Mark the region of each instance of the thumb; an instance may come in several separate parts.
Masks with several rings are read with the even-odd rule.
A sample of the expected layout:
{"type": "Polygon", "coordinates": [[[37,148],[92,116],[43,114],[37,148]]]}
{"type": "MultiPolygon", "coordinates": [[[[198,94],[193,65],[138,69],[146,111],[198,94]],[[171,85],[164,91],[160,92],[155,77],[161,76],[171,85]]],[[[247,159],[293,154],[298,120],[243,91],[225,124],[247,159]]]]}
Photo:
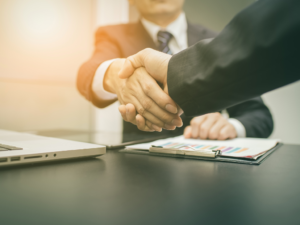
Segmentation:
{"type": "Polygon", "coordinates": [[[129,77],[134,73],[135,69],[139,68],[144,66],[144,56],[143,51],[141,51],[136,54],[129,57],[125,60],[125,62],[122,67],[118,74],[119,78],[124,79],[129,77]]]}

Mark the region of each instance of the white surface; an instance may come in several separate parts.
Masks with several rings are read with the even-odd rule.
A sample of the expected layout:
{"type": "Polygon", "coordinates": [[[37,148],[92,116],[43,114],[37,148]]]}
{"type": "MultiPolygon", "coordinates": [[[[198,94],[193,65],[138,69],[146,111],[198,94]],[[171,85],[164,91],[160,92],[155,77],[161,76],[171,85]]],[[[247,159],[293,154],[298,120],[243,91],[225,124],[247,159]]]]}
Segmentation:
{"type": "Polygon", "coordinates": [[[263,95],[263,98],[266,104],[270,109],[272,113],[274,121],[274,130],[270,138],[280,138],[283,143],[292,144],[300,144],[300,85],[300,81],[294,83],[278,89],[263,95]]]}
{"type": "Polygon", "coordinates": [[[23,148],[23,150],[0,151],[0,157],[20,156],[27,155],[35,154],[56,152],[69,151],[83,150],[92,149],[105,149],[105,146],[81,142],[66,140],[62,139],[45,137],[26,133],[22,133],[2,130],[0,130],[0,143],[2,144],[14,146],[23,148]]]}

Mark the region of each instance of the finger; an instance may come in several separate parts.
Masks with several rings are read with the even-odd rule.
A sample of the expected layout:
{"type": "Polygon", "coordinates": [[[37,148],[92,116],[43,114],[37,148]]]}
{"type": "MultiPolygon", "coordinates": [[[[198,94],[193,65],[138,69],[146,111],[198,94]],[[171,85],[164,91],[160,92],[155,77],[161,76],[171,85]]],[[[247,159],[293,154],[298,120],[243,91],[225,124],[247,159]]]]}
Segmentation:
{"type": "MultiPolygon", "coordinates": [[[[137,124],[136,119],[136,114],[135,107],[131,104],[130,103],[125,106],[126,105],[120,105],[119,107],[119,111],[120,111],[122,116],[124,120],[131,123],[135,125],[137,124]],[[126,114],[126,113],[128,110],[130,115],[129,119],[126,115],[129,113],[126,114]]],[[[146,131],[154,131],[153,128],[149,128],[151,127],[151,122],[149,127],[149,125],[146,125],[145,130],[146,131]]]]}
{"type": "Polygon", "coordinates": [[[121,115],[124,121],[128,121],[126,115],[126,106],[124,105],[120,105],[118,108],[121,115]]]}
{"type": "Polygon", "coordinates": [[[236,130],[235,129],[233,125],[229,123],[227,125],[222,128],[219,134],[218,140],[225,140],[229,138],[229,139],[236,138],[237,136],[236,130]]]}
{"type": "Polygon", "coordinates": [[[192,127],[191,126],[187,126],[184,130],[184,137],[188,139],[191,138],[192,138],[192,127]]]}
{"type": "Polygon", "coordinates": [[[139,115],[140,117],[139,116],[141,123],[142,121],[143,127],[145,123],[146,125],[146,130],[144,131],[153,132],[157,130],[153,129],[152,125],[153,127],[153,125],[150,121],[146,120],[145,119],[145,118],[139,115]]]}
{"type": "Polygon", "coordinates": [[[153,129],[148,127],[146,124],[145,120],[141,115],[137,114],[136,116],[136,120],[137,126],[139,130],[144,131],[152,132],[155,130],[153,129]]]}
{"type": "Polygon", "coordinates": [[[153,124],[149,121],[147,120],[143,117],[142,117],[146,124],[146,126],[153,130],[154,130],[152,127],[153,124]]]}
{"type": "Polygon", "coordinates": [[[159,127],[153,124],[152,124],[151,128],[158,132],[161,132],[162,130],[163,129],[159,127]]]}
{"type": "Polygon", "coordinates": [[[184,112],[177,104],[178,111],[178,115],[181,116],[184,112]]]}
{"type": "MultiPolygon", "coordinates": [[[[163,128],[167,130],[173,130],[177,127],[176,126],[172,126],[168,125],[165,124],[163,128]]],[[[153,125],[150,121],[146,120],[146,125],[150,128],[154,129],[153,126],[153,125]]],[[[162,128],[158,127],[160,128],[156,128],[155,131],[161,132],[162,130],[162,128]]]]}
{"type": "Polygon", "coordinates": [[[134,104],[138,113],[154,124],[160,127],[164,127],[164,124],[173,125],[179,127],[183,126],[182,120],[178,115],[169,113],[158,106],[153,100],[143,93],[143,91],[137,91],[137,93],[140,93],[136,96],[137,100],[138,101],[134,104]]]}
{"type": "Polygon", "coordinates": [[[134,98],[130,101],[132,101],[132,103],[135,107],[138,113],[147,120],[148,120],[153,124],[161,128],[162,127],[164,126],[164,122],[159,119],[152,114],[145,110],[144,108],[137,99],[134,98]]]}
{"type": "MultiPolygon", "coordinates": [[[[161,108],[150,98],[146,95],[141,85],[136,77],[142,74],[141,70],[138,71],[141,71],[134,74],[136,75],[126,80],[126,86],[128,89],[128,93],[124,96],[128,99],[122,98],[124,102],[128,103],[132,103],[135,107],[138,113],[142,116],[147,120],[160,127],[163,127],[166,122],[169,125],[174,125],[179,127],[183,126],[181,118],[178,115],[170,113],[165,110],[161,108]]],[[[156,84],[160,91],[162,89],[156,84]]],[[[151,77],[150,80],[156,83],[151,77]]],[[[144,82],[150,81],[145,79],[144,82]]]]}
{"type": "Polygon", "coordinates": [[[134,70],[140,67],[145,67],[149,74],[156,80],[162,83],[166,82],[167,71],[168,63],[171,57],[172,56],[167,54],[148,48],[138,52],[138,53],[127,58],[123,66],[119,72],[118,76],[122,79],[130,77],[134,72],[134,70]]]}
{"type": "Polygon", "coordinates": [[[178,111],[177,104],[173,101],[169,95],[165,93],[153,78],[147,77],[149,75],[144,75],[148,73],[146,72],[144,68],[141,68],[138,72],[140,76],[143,76],[143,78],[138,80],[140,84],[143,88],[144,93],[149,97],[161,108],[166,110],[171,113],[175,114],[179,112],[178,111]]]}
{"type": "Polygon", "coordinates": [[[216,115],[212,114],[208,115],[206,120],[201,124],[199,132],[199,137],[202,139],[206,139],[208,138],[208,134],[212,126],[215,124],[219,117],[216,113],[216,115]]]}
{"type": "Polygon", "coordinates": [[[139,68],[140,67],[144,67],[143,53],[142,55],[141,52],[139,52],[136,54],[131,56],[126,59],[124,64],[123,65],[123,66],[119,72],[118,75],[119,78],[124,79],[129,77],[134,73],[135,69],[139,68]]]}
{"type": "Polygon", "coordinates": [[[175,130],[176,128],[176,126],[165,124],[163,128],[167,130],[175,130]]]}
{"type": "MultiPolygon", "coordinates": [[[[137,124],[136,119],[136,110],[133,104],[130,103],[126,105],[126,116],[128,121],[136,125],[137,124]]],[[[146,120],[142,117],[140,117],[140,123],[142,127],[145,127],[145,122],[147,128],[145,130],[149,131],[153,131],[154,130],[158,132],[161,132],[162,130],[162,128],[157,126],[153,124],[149,121],[144,121],[146,120]]]]}
{"type": "Polygon", "coordinates": [[[230,126],[226,125],[228,126],[225,126],[221,129],[219,134],[218,136],[218,140],[225,140],[229,138],[230,134],[230,126]]]}
{"type": "Polygon", "coordinates": [[[213,140],[218,139],[221,129],[227,125],[228,123],[228,122],[224,117],[220,117],[216,122],[211,128],[208,134],[208,138],[213,140]]]}
{"type": "Polygon", "coordinates": [[[195,117],[191,120],[190,124],[191,124],[192,131],[191,129],[192,138],[196,138],[194,139],[201,137],[199,136],[200,130],[200,128],[203,122],[206,120],[207,116],[205,115],[201,116],[195,117]]]}
{"type": "Polygon", "coordinates": [[[145,122],[143,123],[146,123],[146,126],[155,131],[160,132],[162,131],[162,128],[155,125],[150,122],[150,121],[144,119],[146,118],[142,117],[145,122]]]}
{"type": "Polygon", "coordinates": [[[135,124],[136,124],[136,110],[134,105],[130,103],[129,102],[126,106],[126,115],[127,121],[132,123],[135,124]]]}

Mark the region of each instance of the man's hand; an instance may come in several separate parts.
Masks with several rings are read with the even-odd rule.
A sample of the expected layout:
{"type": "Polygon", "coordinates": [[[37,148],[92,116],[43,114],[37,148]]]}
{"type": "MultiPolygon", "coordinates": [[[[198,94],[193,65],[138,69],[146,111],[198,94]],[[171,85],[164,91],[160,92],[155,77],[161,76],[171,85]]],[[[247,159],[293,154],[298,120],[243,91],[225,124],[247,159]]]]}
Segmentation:
{"type": "MultiPolygon", "coordinates": [[[[148,130],[148,127],[152,127],[156,125],[154,125],[139,114],[136,114],[136,110],[134,105],[129,103],[130,104],[125,105],[121,105],[119,106],[119,110],[124,120],[133,124],[137,125],[138,129],[142,130],[143,131],[148,130]]],[[[164,125],[166,126],[162,128],[169,130],[173,130],[177,127],[173,126],[171,126],[167,124],[164,125]]],[[[181,109],[178,114],[178,116],[179,116],[183,113],[181,109]]]]}
{"type": "MultiPolygon", "coordinates": [[[[147,131],[161,131],[161,128],[170,129],[174,129],[178,126],[182,126],[182,120],[177,114],[178,111],[176,103],[163,91],[157,83],[146,71],[143,67],[137,69],[133,71],[133,75],[126,79],[120,79],[117,75],[125,61],[124,58],[113,62],[108,69],[105,75],[103,83],[104,89],[112,93],[116,93],[121,104],[125,105],[126,104],[131,103],[133,107],[129,107],[126,111],[135,116],[137,111],[140,115],[146,119],[146,124],[142,130],[147,131]],[[153,101],[153,99],[157,99],[157,101],[153,101]]],[[[131,122],[137,125],[136,121],[130,120],[131,122]]],[[[123,113],[122,115],[124,119],[123,113]]]]}
{"type": "MultiPolygon", "coordinates": [[[[145,49],[134,55],[127,58],[120,72],[119,73],[119,77],[124,79],[129,77],[134,74],[137,69],[141,68],[145,68],[147,73],[153,77],[156,81],[162,85],[164,91],[168,94],[167,78],[167,74],[168,64],[171,57],[170,55],[150,49],[145,49]]],[[[131,105],[122,105],[118,108],[124,120],[132,123],[137,125],[140,130],[143,130],[149,123],[148,118],[143,118],[143,115],[137,115],[133,112],[135,112],[135,107],[131,105]]],[[[164,106],[163,104],[159,104],[160,100],[160,95],[155,96],[151,97],[152,100],[162,107],[173,113],[173,111],[168,110],[169,105],[164,106]]],[[[165,129],[172,129],[169,124],[165,124],[165,129]]],[[[178,110],[178,115],[182,114],[182,110],[177,106],[178,110]]],[[[158,119],[162,119],[160,118],[164,115],[158,115],[158,119]]]]}
{"type": "Polygon", "coordinates": [[[187,138],[193,138],[197,139],[198,138],[203,139],[222,140],[231,139],[237,137],[237,133],[233,125],[229,123],[227,119],[223,117],[220,113],[210,113],[205,115],[196,117],[192,119],[190,123],[191,125],[186,127],[184,131],[184,137],[187,138]]]}
{"type": "Polygon", "coordinates": [[[141,67],[144,67],[149,74],[150,75],[157,81],[162,84],[166,93],[168,93],[167,86],[167,76],[168,64],[170,60],[171,56],[171,55],[167,54],[148,48],[138,52],[138,53],[127,58],[120,72],[119,73],[119,77],[124,79],[129,77],[133,74],[135,70],[141,67]]]}

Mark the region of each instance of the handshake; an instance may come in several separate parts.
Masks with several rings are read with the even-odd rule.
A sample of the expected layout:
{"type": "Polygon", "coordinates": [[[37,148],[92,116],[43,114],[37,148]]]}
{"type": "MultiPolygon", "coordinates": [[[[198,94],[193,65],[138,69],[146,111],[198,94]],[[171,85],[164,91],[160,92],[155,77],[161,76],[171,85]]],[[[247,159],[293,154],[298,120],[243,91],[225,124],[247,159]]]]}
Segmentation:
{"type": "MultiPolygon", "coordinates": [[[[162,129],[173,130],[184,125],[180,116],[183,111],[172,99],[169,95],[167,82],[168,66],[171,56],[167,54],[150,49],[145,49],[126,59],[119,59],[114,61],[108,69],[104,77],[103,86],[106,91],[117,94],[120,103],[119,110],[124,120],[136,125],[141,130],[151,132],[156,131],[160,132],[162,129]]],[[[184,133],[186,138],[218,139],[223,140],[229,138],[233,138],[237,136],[235,129],[220,113],[213,113],[193,118],[190,125],[185,128],[184,133]]]]}

